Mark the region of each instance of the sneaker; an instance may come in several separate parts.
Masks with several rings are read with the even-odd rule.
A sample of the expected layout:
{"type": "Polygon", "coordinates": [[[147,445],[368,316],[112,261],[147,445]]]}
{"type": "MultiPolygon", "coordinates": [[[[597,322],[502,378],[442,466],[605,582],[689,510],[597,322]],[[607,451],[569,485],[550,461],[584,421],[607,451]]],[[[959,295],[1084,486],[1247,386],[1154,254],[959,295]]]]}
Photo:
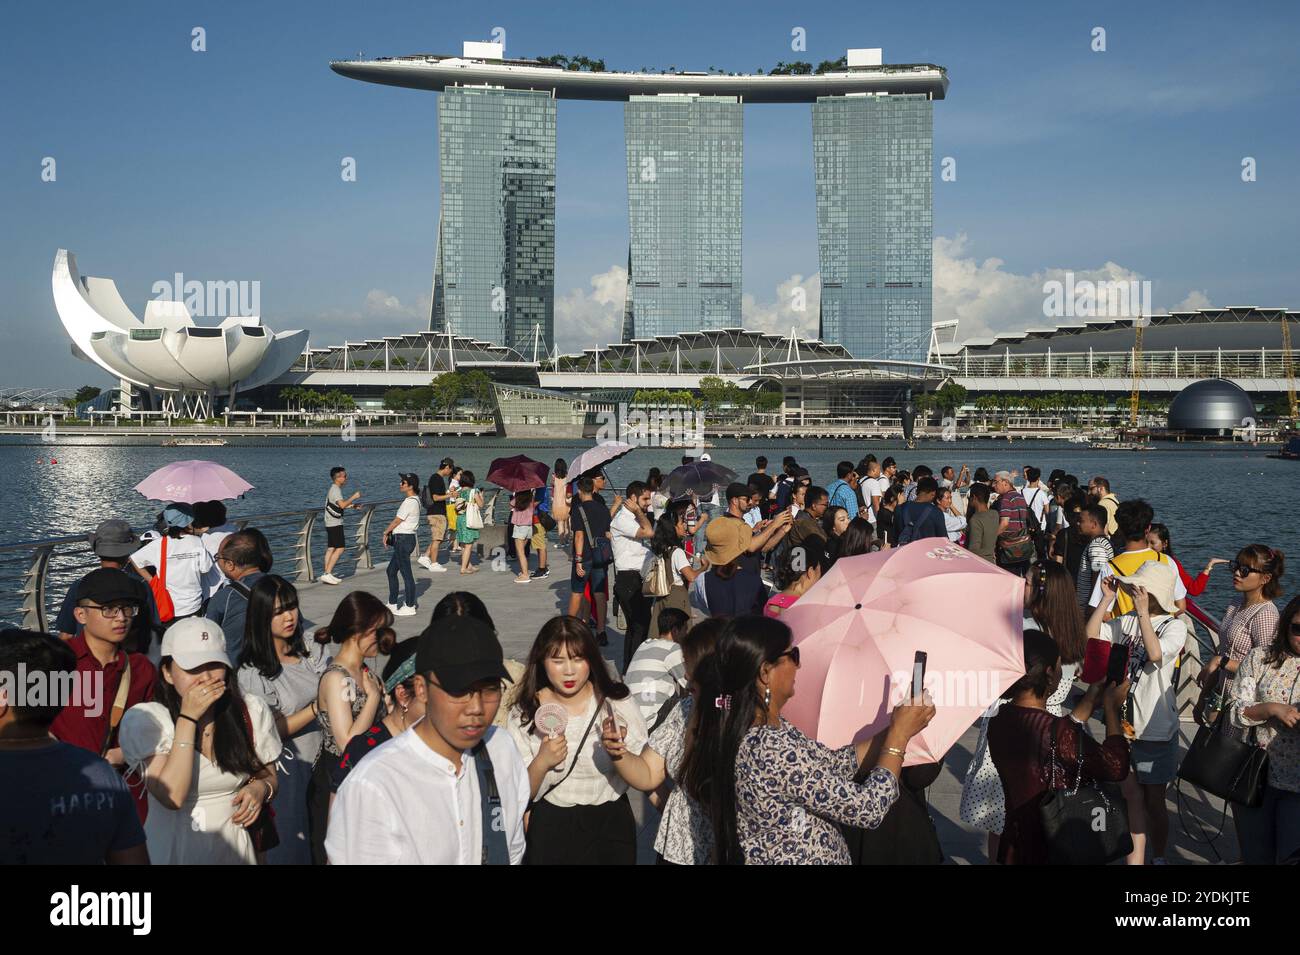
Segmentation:
{"type": "Polygon", "coordinates": [[[530,576],[520,576],[515,578],[514,583],[527,583],[534,579],[530,576]]]}
{"type": "Polygon", "coordinates": [[[541,568],[533,572],[532,579],[539,580],[548,578],[550,574],[549,568],[541,568]]]}
{"type": "Polygon", "coordinates": [[[430,562],[428,568],[431,572],[438,573],[443,573],[447,572],[446,566],[438,563],[430,562]]]}
{"type": "Polygon", "coordinates": [[[385,603],[385,607],[395,616],[401,615],[401,605],[390,603],[385,603]]]}
{"type": "Polygon", "coordinates": [[[419,565],[428,569],[433,569],[434,565],[432,560],[426,555],[422,555],[417,562],[419,565]]]}
{"type": "Polygon", "coordinates": [[[409,605],[402,605],[393,611],[394,616],[409,617],[417,614],[417,608],[409,605]]]}
{"type": "Polygon", "coordinates": [[[341,579],[330,573],[324,573],[319,579],[320,582],[329,585],[337,585],[341,583],[341,579]]]}

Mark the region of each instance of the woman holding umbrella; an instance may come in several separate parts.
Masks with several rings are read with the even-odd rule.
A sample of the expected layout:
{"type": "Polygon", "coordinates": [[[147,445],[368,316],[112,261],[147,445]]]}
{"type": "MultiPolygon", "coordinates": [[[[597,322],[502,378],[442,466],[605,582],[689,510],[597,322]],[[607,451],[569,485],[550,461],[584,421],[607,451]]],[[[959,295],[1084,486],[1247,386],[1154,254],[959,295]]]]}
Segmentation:
{"type": "Polygon", "coordinates": [[[192,533],[193,510],[186,504],[170,504],[160,515],[158,525],[161,534],[131,555],[131,561],[147,584],[157,575],[172,603],[175,615],[161,622],[168,627],[178,620],[200,614],[206,595],[203,580],[214,566],[211,554],[203,544],[201,538],[192,533]]]}
{"type": "Polygon", "coordinates": [[[898,797],[898,780],[907,743],[933,719],[935,706],[919,701],[894,707],[889,728],[873,739],[834,750],[805,736],[781,717],[781,710],[794,694],[800,649],[792,645],[792,630],[780,621],[752,615],[730,619],[720,635],[715,653],[701,661],[695,672],[701,704],[693,710],[687,738],[692,741],[681,766],[682,789],[708,811],[716,839],[715,861],[720,864],[850,864],[849,849],[837,824],[877,827],[898,797]],[[873,766],[862,785],[853,781],[860,766],[873,766]]]}

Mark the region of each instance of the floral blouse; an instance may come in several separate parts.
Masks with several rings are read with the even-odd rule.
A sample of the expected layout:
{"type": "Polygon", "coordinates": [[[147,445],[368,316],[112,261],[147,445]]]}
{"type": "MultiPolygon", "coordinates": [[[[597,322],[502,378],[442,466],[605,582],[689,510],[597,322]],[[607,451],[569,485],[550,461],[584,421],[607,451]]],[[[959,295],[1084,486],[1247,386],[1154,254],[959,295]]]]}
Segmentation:
{"type": "Polygon", "coordinates": [[[783,718],[778,726],[752,727],[742,742],[736,758],[736,807],[738,835],[746,864],[852,864],[848,846],[836,823],[866,828],[876,828],[899,796],[897,779],[885,769],[875,767],[862,785],[853,783],[858,764],[853,744],[834,750],[808,738],[783,718]]]}
{"type": "Polygon", "coordinates": [[[1300,727],[1289,729],[1275,719],[1261,721],[1248,718],[1244,711],[1255,704],[1274,702],[1300,706],[1300,657],[1287,655],[1279,667],[1264,663],[1269,647],[1258,647],[1248,653],[1232,684],[1229,710],[1233,725],[1240,728],[1256,727],[1256,742],[1268,750],[1268,785],[1294,793],[1300,793],[1300,727]]]}

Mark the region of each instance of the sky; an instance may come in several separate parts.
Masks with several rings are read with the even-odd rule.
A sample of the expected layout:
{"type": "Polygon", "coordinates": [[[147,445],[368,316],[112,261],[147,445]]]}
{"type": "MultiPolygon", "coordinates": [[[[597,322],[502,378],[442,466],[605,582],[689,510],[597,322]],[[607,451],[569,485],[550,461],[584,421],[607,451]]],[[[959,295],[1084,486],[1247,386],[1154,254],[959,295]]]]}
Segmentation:
{"type": "MultiPolygon", "coordinates": [[[[328,69],[330,59],[460,51],[460,43],[504,30],[507,56],[580,55],[604,59],[608,68],[753,71],[793,59],[836,59],[849,47],[882,47],[885,63],[935,63],[949,71],[948,98],[934,104],[934,316],[959,321],[958,338],[1045,325],[1043,282],[1064,276],[1148,280],[1156,310],[1229,305],[1300,307],[1300,245],[1294,236],[1300,189],[1300,6],[1284,3],[969,3],[797,5],[765,2],[525,3],[336,2],[9,0],[0,7],[0,223],[0,388],[108,385],[104,372],[73,357],[51,300],[50,270],[57,248],[74,251],[83,275],[111,277],[138,315],[160,280],[258,282],[261,318],[274,331],[309,328],[313,347],[427,328],[438,205],[436,93],[378,86],[340,77],[328,69]],[[355,159],[355,182],[340,174],[345,157],[355,159]],[[806,51],[791,49],[796,28],[806,37],[806,51]],[[194,28],[202,28],[205,50],[195,51],[194,28]],[[939,176],[946,158],[956,179],[939,176]]],[[[555,297],[558,345],[566,352],[618,339],[624,291],[628,219],[622,105],[565,100],[558,103],[555,297]]],[[[817,258],[810,105],[759,104],[745,108],[743,261],[745,327],[816,335],[817,258]],[[810,307],[793,309],[802,287],[810,307]]]]}

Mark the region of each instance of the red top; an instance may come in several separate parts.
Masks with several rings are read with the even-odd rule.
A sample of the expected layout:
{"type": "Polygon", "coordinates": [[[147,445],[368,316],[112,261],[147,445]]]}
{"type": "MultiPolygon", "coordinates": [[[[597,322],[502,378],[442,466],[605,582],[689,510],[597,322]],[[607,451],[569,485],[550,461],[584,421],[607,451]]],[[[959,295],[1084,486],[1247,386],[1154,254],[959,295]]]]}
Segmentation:
{"type": "Polygon", "coordinates": [[[989,724],[987,736],[988,750],[1001,779],[1005,796],[1005,823],[999,846],[998,861],[1004,864],[1041,865],[1048,863],[1048,850],[1039,812],[1041,798],[1049,789],[1047,778],[1050,760],[1052,724],[1057,724],[1057,773],[1051,789],[1073,789],[1080,741],[1083,748],[1083,775],[1085,780],[1120,781],[1129,772],[1129,744],[1122,735],[1108,736],[1100,746],[1087,735],[1080,733],[1078,725],[1068,716],[1056,717],[1047,711],[1008,703],[1002,706],[989,724]]]}
{"type": "Polygon", "coordinates": [[[1171,556],[1178,571],[1189,596],[1200,596],[1208,584],[1209,576],[1208,572],[1203,572],[1195,578],[1191,577],[1180,562],[1171,556]]]}
{"type": "MultiPolygon", "coordinates": [[[[108,666],[101,666],[89,649],[84,634],[79,634],[67,642],[77,657],[78,693],[62,711],[52,724],[50,731],[56,738],[99,755],[109,723],[111,710],[117,694],[127,655],[119,650],[108,666]],[[102,674],[102,677],[85,677],[83,673],[102,674]]],[[[131,670],[131,681],[126,700],[126,708],[153,700],[157,674],[155,667],[144,654],[131,653],[129,657],[131,670]]],[[[147,804],[142,787],[132,787],[141,819],[144,819],[147,804]]],[[[109,749],[118,746],[116,729],[109,742],[109,749]]]]}

